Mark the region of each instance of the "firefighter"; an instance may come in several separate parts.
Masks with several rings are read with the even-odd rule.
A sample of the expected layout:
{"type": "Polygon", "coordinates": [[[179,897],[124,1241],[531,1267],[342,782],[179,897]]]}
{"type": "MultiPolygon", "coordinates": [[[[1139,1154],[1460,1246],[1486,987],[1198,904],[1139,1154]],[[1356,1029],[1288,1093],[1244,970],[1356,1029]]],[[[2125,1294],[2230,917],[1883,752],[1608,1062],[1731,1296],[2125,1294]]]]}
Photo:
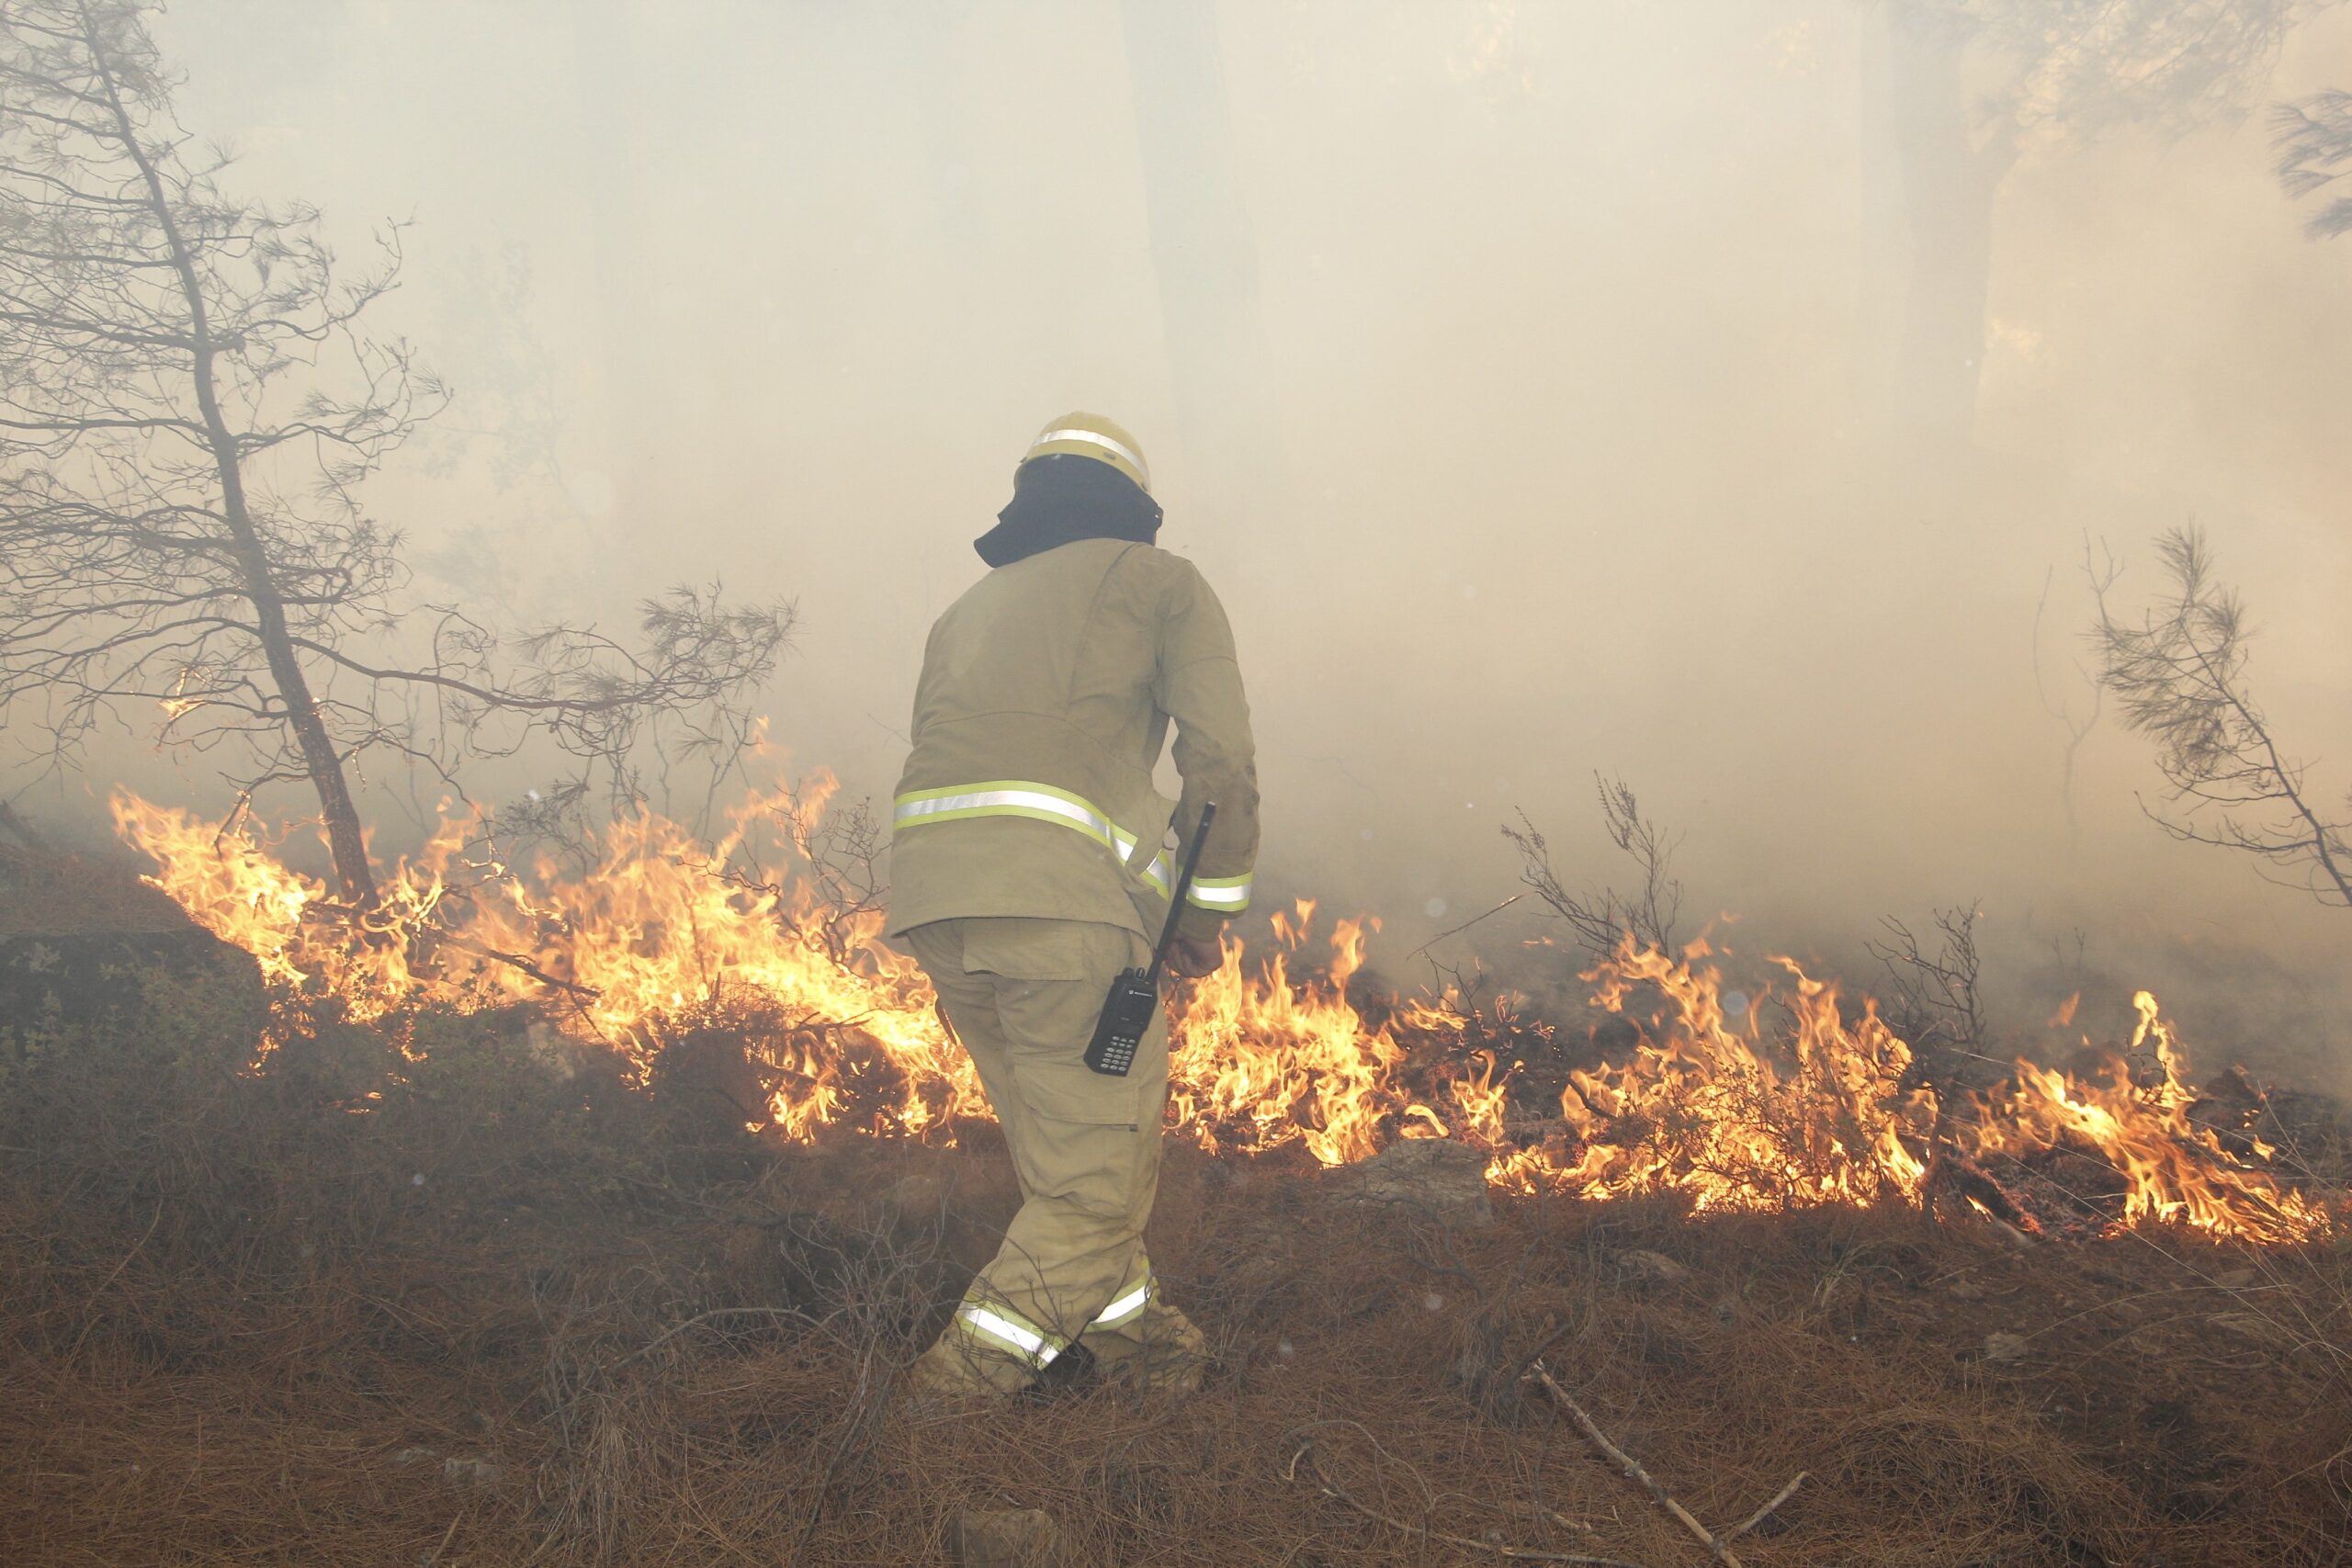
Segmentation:
{"type": "Polygon", "coordinates": [[[1190,1393],[1206,1367],[1204,1337],[1161,1293],[1141,1240],[1155,1194],[1168,1076],[1167,1021],[1159,1019],[1125,1077],[1095,1074],[1080,1060],[1109,988],[1121,969],[1146,964],[1166,915],[1175,843],[1189,836],[1208,801],[1218,807],[1168,964],[1178,975],[1196,978],[1219,964],[1222,924],[1247,907],[1259,831],[1253,744],[1234,641],[1222,606],[1194,566],[1154,545],[1162,517],[1138,442],[1109,419],[1075,412],[1045,427],[1016,468],[1013,497],[975,547],[991,570],[945,611],[930,633],[915,699],[910,755],[894,805],[891,922],[934,984],[945,1020],[972,1061],[1005,1136],[1023,1200],[999,1248],[911,1375],[916,1396],[1000,1398],[1027,1386],[1072,1345],[1083,1345],[1103,1373],[1153,1392],[1190,1393]],[[1172,722],[1181,798],[1161,795],[1153,776],[1172,722]]]}

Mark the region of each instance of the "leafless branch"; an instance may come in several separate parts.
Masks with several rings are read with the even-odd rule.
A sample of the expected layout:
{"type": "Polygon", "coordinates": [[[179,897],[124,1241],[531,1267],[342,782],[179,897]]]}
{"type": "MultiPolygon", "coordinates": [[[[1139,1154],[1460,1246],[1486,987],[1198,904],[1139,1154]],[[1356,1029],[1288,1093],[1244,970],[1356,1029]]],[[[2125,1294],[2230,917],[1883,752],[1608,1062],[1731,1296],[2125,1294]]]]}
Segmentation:
{"type": "Polygon", "coordinates": [[[2298,101],[2274,106],[2271,118],[2273,142],[2278,151],[2277,175],[2290,198],[2301,199],[2321,194],[2327,197],[2306,221],[2306,231],[2312,239],[2327,239],[2352,232],[2352,91],[2326,90],[2298,101]]]}
{"type": "Polygon", "coordinates": [[[1921,941],[1905,923],[1891,916],[1881,919],[1891,940],[1867,942],[1868,950],[1883,964],[1889,976],[1888,1014],[1897,1030],[1914,1046],[1941,1042],[1975,1055],[1983,1052],[1986,1030],[1978,992],[1981,963],[1974,930],[1982,910],[1972,905],[1934,911],[1933,923],[1940,940],[1932,953],[1922,947],[1921,941]]]}
{"type": "Polygon", "coordinates": [[[1628,895],[1607,886],[1595,893],[1573,893],[1560,880],[1550,861],[1548,841],[1522,812],[1519,828],[1505,826],[1501,832],[1522,855],[1522,880],[1568,925],[1579,945],[1595,958],[1607,957],[1630,935],[1637,943],[1669,951],[1675,946],[1683,889],[1671,872],[1672,856],[1680,840],[1643,815],[1634,792],[1624,780],[1594,774],[1605,829],[1615,847],[1632,859],[1642,875],[1638,890],[1628,895]]]}
{"type": "Polygon", "coordinates": [[[2242,598],[2214,578],[2212,556],[2201,532],[2192,525],[2168,531],[2156,541],[2171,585],[2135,622],[2118,617],[2102,593],[2091,637],[2101,660],[2100,681],[2117,700],[2126,727],[2153,739],[2169,805],[2148,808],[2151,818],[2176,838],[2228,848],[2254,856],[2269,879],[2301,889],[2331,906],[2352,908],[2352,821],[2323,817],[2304,782],[2304,766],[2286,757],[2245,680],[2251,635],[2242,598]]]}

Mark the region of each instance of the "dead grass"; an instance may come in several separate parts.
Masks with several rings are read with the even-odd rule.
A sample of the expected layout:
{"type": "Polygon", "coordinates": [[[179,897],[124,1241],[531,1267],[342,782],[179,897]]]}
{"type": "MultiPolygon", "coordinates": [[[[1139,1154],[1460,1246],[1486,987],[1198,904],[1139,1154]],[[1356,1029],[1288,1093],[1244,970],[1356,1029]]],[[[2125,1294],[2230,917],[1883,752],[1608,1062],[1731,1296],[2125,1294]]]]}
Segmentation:
{"type": "Polygon", "coordinates": [[[516,1017],[420,1017],[366,1031],[321,1017],[288,1032],[264,1074],[244,1073],[235,984],[176,978],[110,1022],[31,1042],[0,1079],[0,1554],[28,1563],[813,1564],[940,1562],[960,1508],[1041,1506],[1060,1521],[1072,1563],[1355,1565],[1503,1561],[1419,1533],[1655,1565],[1704,1563],[1707,1553],[1515,1378],[1536,1349],[1592,1417],[1705,1522],[1742,1520],[1798,1469],[1811,1478],[1738,1551],[1750,1567],[2334,1564],[2352,1551],[2352,1264],[2328,1249],[2256,1254],[2163,1235],[2019,1248],[1976,1229],[1932,1231],[1908,1212],[1692,1218],[1667,1201],[1585,1206],[1507,1199],[1481,1227],[1333,1201],[1319,1173],[1283,1160],[1213,1160],[1171,1145],[1152,1247],[1171,1292],[1218,1341],[1220,1367],[1203,1394],[1173,1409],[1138,1405],[1068,1364],[1044,1394],[996,1417],[908,1416],[894,1387],[1012,1207],[1011,1172],[985,1125],[953,1151],[850,1138],[810,1151],[717,1132],[690,1092],[635,1093],[594,1058],[548,1058],[516,1017]]]}

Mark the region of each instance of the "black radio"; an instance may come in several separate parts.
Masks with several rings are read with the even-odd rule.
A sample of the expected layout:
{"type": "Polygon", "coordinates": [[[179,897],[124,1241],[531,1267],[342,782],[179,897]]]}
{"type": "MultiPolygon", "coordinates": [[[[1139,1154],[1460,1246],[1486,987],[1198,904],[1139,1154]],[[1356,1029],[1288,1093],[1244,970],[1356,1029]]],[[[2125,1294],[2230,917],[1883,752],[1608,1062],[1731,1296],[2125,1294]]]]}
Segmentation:
{"type": "Polygon", "coordinates": [[[1159,981],[1217,807],[1206,802],[1170,895],[1170,910],[1148,970],[1128,967],[1114,979],[1083,1057],[1086,1066],[1107,1076],[1126,1076],[1159,1004],[1159,981]]]}

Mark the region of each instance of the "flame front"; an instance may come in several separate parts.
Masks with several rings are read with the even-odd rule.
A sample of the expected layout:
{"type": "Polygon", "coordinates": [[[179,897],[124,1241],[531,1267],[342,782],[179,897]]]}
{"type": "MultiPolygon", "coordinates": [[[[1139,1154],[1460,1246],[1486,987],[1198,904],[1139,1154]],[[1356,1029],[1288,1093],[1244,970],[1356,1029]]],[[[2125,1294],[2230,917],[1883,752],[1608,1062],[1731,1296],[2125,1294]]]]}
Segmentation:
{"type": "MultiPolygon", "coordinates": [[[[1555,1112],[1489,1050],[1472,1049],[1466,1019],[1445,997],[1364,1009],[1350,998],[1371,927],[1337,921],[1325,960],[1306,962],[1313,908],[1276,918],[1279,950],[1254,968],[1229,940],[1221,967],[1183,993],[1171,1036],[1170,1123],[1210,1150],[1298,1150],[1325,1167],[1363,1159],[1403,1137],[1453,1137],[1481,1149],[1498,1189],[1597,1199],[1669,1190],[1718,1212],[1926,1201],[1936,1156],[2024,1164],[2069,1150],[2104,1161],[2122,1186],[2085,1201],[2110,1228],[2160,1223],[2268,1243],[2310,1239],[2334,1224],[2330,1209],[2279,1174],[2268,1145],[2198,1123],[2177,1040],[2144,991],[2132,1052],[2153,1054],[2154,1070],[2137,1084],[2123,1057],[2089,1080],[2019,1060],[1997,1090],[1953,1103],[1917,1083],[1912,1052],[1866,998],[1855,1006],[1784,958],[1785,980],[1726,1017],[1722,978],[1702,942],[1678,957],[1630,944],[1589,972],[1594,1005],[1635,1025],[1631,1054],[1572,1072],[1555,1112]]],[[[475,820],[447,819],[417,860],[397,863],[361,920],[335,908],[326,886],[285,866],[246,824],[225,831],[119,791],[112,805],[120,833],[159,865],[152,881],[211,932],[252,953],[272,983],[370,1020],[421,1002],[470,1010],[527,1001],[576,1034],[624,1052],[639,1073],[713,1010],[747,1008],[774,1091],[768,1120],[783,1135],[807,1142],[831,1125],[938,1140],[988,1105],[919,968],[882,941],[882,915],[829,905],[809,876],[779,883],[743,869],[782,813],[812,808],[806,795],[752,794],[714,844],[649,811],[617,818],[598,836],[585,869],[512,868],[481,841],[475,820]]]]}
{"type": "Polygon", "coordinates": [[[1524,1191],[1555,1188],[1587,1198],[1666,1189],[1688,1192],[1700,1210],[1777,1208],[1919,1197],[1928,1166],[1918,1153],[1934,1132],[1935,1106],[1925,1091],[1902,1087],[1912,1055],[1867,1000],[1851,1025],[1843,1017],[1837,987],[1810,978],[1792,960],[1777,960],[1793,979],[1784,1001],[1794,1020],[1781,1065],[1757,1048],[1723,1011],[1719,974],[1656,951],[1626,949],[1594,971],[1596,1006],[1622,1016],[1645,989],[1662,1002],[1628,1062],[1573,1072],[1561,1101],[1562,1131],[1556,1141],[1502,1160],[1496,1176],[1524,1191]]]}

